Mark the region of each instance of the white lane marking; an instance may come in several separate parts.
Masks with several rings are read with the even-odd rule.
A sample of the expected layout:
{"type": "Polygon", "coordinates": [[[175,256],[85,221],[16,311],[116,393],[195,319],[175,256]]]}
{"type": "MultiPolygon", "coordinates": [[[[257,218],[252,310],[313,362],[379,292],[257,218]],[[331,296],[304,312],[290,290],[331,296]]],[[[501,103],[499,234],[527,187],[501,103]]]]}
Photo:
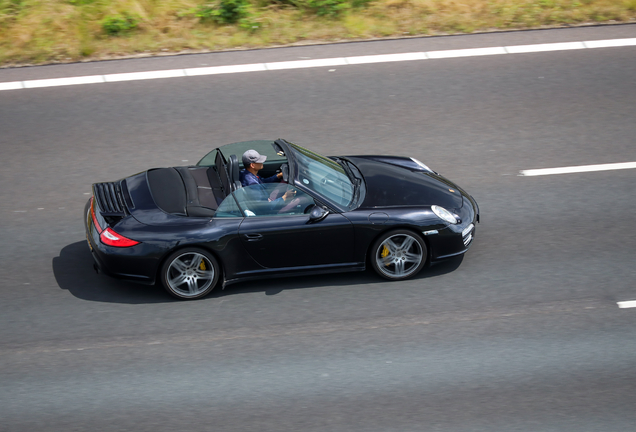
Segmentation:
{"type": "Polygon", "coordinates": [[[250,72],[283,70],[305,68],[324,67],[421,60],[494,55],[513,54],[600,48],[636,46],[636,38],[605,40],[510,46],[447,50],[345,57],[250,64],[207,67],[127,73],[49,79],[18,81],[0,83],[0,91],[39,88],[46,87],[142,80],[250,72]]]}
{"type": "Polygon", "coordinates": [[[226,74],[246,72],[263,71],[267,70],[264,64],[245,64],[243,65],[239,65],[221,66],[198,68],[193,68],[185,69],[185,74],[188,76],[199,76],[203,75],[226,74]]]}
{"type": "Polygon", "coordinates": [[[425,52],[412,52],[410,53],[387,54],[379,55],[372,55],[348,57],[346,58],[348,65],[363,64],[393,62],[403,61],[424,60],[428,58],[425,52]]]}
{"type": "Polygon", "coordinates": [[[456,57],[468,57],[477,56],[492,55],[505,54],[507,53],[504,47],[490,47],[488,48],[466,49],[450,50],[438,51],[430,52],[426,53],[429,59],[451,58],[456,57]]]}
{"type": "Polygon", "coordinates": [[[587,172],[602,171],[628,169],[632,169],[636,168],[636,162],[629,162],[625,163],[616,163],[592,165],[577,166],[553,168],[521,170],[518,176],[533,176],[550,175],[563,174],[587,172]]]}
{"type": "Polygon", "coordinates": [[[63,86],[87,84],[100,83],[104,83],[104,76],[100,75],[95,75],[93,76],[85,76],[77,77],[59,78],[51,79],[33,80],[25,81],[23,82],[24,88],[33,88],[50,87],[63,86]]]}
{"type": "Polygon", "coordinates": [[[511,46],[505,47],[507,52],[511,54],[524,53],[542,52],[555,51],[570,50],[579,49],[585,49],[586,47],[583,42],[571,42],[567,43],[557,43],[539,44],[527,45],[511,46]]]}
{"type": "Polygon", "coordinates": [[[627,39],[615,39],[607,40],[587,41],[583,42],[586,48],[599,48],[614,47],[631,46],[636,45],[636,38],[629,38],[627,39]]]}
{"type": "Polygon", "coordinates": [[[286,69],[309,68],[315,67],[338,66],[347,65],[345,58],[328,58],[326,59],[302,60],[281,62],[265,63],[266,68],[269,70],[281,70],[286,69]]]}
{"type": "Polygon", "coordinates": [[[620,302],[617,302],[619,308],[635,308],[636,306],[636,301],[624,301],[620,302]]]}
{"type": "Polygon", "coordinates": [[[8,82],[0,83],[0,91],[5,90],[12,90],[25,88],[22,81],[18,81],[16,82],[8,82]]]}
{"type": "Polygon", "coordinates": [[[183,77],[186,76],[185,70],[181,69],[177,69],[173,70],[166,70],[143,72],[125,73],[104,75],[105,82],[135,81],[138,80],[159,79],[164,78],[183,77]]]}

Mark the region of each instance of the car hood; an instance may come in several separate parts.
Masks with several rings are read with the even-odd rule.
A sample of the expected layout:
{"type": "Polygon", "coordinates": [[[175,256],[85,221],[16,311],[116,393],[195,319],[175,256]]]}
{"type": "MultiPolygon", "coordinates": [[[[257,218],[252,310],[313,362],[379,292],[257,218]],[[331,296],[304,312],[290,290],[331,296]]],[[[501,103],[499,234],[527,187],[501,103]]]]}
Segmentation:
{"type": "Polygon", "coordinates": [[[365,208],[397,207],[402,206],[425,206],[438,205],[448,209],[460,209],[463,204],[463,198],[460,189],[451,181],[435,173],[427,171],[409,168],[407,164],[412,163],[411,159],[403,158],[404,166],[400,165],[400,158],[393,158],[391,163],[382,162],[370,156],[353,156],[347,158],[359,169],[364,178],[366,186],[366,195],[360,207],[365,208]]]}

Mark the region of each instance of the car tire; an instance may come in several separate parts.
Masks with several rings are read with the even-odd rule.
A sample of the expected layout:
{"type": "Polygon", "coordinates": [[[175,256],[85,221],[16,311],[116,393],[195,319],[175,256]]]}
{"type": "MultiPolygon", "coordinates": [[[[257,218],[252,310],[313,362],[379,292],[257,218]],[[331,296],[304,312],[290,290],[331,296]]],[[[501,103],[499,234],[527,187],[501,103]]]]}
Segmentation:
{"type": "Polygon", "coordinates": [[[199,248],[185,248],[174,252],[167,257],[161,269],[160,279],[163,286],[169,294],[180,299],[197,299],[208,295],[215,287],[219,279],[220,271],[220,267],[217,261],[211,253],[199,248]]]}
{"type": "Polygon", "coordinates": [[[417,274],[425,265],[427,258],[427,248],[423,239],[412,231],[400,229],[387,232],[380,236],[373,244],[370,251],[370,259],[373,269],[383,278],[394,281],[407,279],[417,274]]]}

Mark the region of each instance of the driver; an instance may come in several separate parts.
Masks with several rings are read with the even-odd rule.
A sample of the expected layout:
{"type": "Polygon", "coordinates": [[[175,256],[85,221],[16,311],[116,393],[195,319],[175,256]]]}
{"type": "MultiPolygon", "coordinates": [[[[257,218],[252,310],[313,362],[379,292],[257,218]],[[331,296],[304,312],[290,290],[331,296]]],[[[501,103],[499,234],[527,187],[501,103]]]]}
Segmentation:
{"type": "MultiPolygon", "coordinates": [[[[257,173],[263,168],[263,164],[266,160],[267,156],[261,155],[255,150],[251,149],[246,151],[241,158],[245,169],[240,172],[239,177],[242,186],[245,187],[267,183],[279,182],[282,178],[283,174],[279,173],[267,178],[263,179],[257,173]]],[[[269,201],[278,201],[282,199],[285,202],[294,198],[295,196],[295,190],[288,190],[280,197],[274,199],[270,194],[266,192],[264,188],[260,188],[262,192],[262,199],[269,201]]]]}
{"type": "Polygon", "coordinates": [[[258,171],[263,170],[263,164],[266,160],[268,156],[261,155],[255,150],[247,150],[243,155],[242,158],[243,165],[245,169],[239,172],[239,177],[241,184],[245,187],[250,185],[277,182],[282,179],[282,173],[279,173],[267,178],[263,179],[258,175],[258,171]]]}

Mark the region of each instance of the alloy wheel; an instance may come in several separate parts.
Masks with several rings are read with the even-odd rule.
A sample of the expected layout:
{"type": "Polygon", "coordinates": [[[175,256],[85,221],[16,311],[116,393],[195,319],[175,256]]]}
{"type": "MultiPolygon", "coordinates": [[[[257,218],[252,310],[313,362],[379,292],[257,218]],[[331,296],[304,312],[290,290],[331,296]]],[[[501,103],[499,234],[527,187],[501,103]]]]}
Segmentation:
{"type": "Polygon", "coordinates": [[[180,297],[187,298],[196,297],[207,291],[210,286],[215,280],[215,270],[214,266],[208,257],[198,252],[187,252],[176,257],[172,260],[166,271],[166,281],[169,286],[170,290],[180,297]]]}
{"type": "Polygon", "coordinates": [[[420,265],[424,259],[424,253],[420,243],[412,235],[399,233],[401,234],[395,234],[387,238],[380,244],[375,253],[376,267],[383,275],[391,279],[401,279],[409,277],[420,269],[420,265]]]}

